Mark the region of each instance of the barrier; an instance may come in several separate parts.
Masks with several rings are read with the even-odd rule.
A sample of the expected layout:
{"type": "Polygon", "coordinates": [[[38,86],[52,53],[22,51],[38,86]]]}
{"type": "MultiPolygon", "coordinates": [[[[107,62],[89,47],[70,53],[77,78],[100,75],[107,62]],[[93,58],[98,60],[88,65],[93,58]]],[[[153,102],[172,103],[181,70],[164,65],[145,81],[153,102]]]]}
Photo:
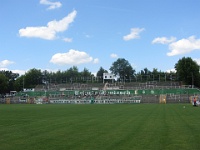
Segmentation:
{"type": "Polygon", "coordinates": [[[6,98],[6,104],[10,104],[10,98],[6,98]]]}
{"type": "Polygon", "coordinates": [[[166,95],[160,95],[160,98],[159,103],[164,104],[166,104],[166,95]]]}

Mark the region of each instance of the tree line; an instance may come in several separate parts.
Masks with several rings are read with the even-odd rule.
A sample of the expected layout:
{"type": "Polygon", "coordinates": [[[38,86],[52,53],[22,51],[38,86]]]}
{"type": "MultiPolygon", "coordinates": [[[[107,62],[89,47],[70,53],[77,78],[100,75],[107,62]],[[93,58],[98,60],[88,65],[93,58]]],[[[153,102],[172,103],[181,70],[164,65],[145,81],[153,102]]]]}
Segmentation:
{"type": "Polygon", "coordinates": [[[118,82],[139,82],[156,81],[160,82],[165,81],[178,81],[184,84],[188,85],[192,85],[200,87],[200,74],[199,70],[200,66],[193,60],[189,57],[184,57],[175,64],[175,68],[176,72],[167,72],[159,71],[155,68],[151,71],[146,68],[136,73],[136,69],[135,71],[127,60],[123,58],[119,58],[114,62],[112,64],[108,71],[102,67],[100,67],[96,75],[94,75],[85,67],[82,72],[78,70],[77,66],[70,67],[70,68],[64,71],[59,70],[56,72],[46,71],[48,70],[42,71],[39,69],[34,68],[27,71],[24,75],[20,75],[11,71],[6,71],[4,70],[0,71],[0,92],[1,94],[5,93],[9,93],[11,91],[20,91],[24,88],[33,88],[37,85],[43,84],[45,85],[50,84],[83,83],[103,83],[103,73],[107,73],[109,72],[115,75],[118,82]]]}

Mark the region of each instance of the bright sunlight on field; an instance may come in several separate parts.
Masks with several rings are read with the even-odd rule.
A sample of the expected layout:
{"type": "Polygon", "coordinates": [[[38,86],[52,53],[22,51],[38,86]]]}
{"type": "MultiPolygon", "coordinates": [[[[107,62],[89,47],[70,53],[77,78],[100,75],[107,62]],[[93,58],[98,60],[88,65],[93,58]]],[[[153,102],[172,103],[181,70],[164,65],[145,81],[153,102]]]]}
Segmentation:
{"type": "Polygon", "coordinates": [[[130,104],[102,105],[30,105],[26,104],[18,105],[0,105],[0,137],[1,149],[7,150],[38,149],[46,149],[50,150],[61,149],[86,150],[104,150],[119,149],[123,150],[144,149],[168,149],[172,150],[183,149],[198,149],[200,145],[198,141],[200,137],[200,130],[199,126],[200,122],[200,108],[187,104],[130,104]]]}

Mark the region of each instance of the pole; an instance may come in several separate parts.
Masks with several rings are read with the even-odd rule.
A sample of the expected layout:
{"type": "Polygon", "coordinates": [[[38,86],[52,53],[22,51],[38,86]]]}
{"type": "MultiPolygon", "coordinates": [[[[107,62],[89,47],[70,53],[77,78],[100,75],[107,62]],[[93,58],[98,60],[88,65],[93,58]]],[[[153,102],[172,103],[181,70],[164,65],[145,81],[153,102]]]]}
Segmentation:
{"type": "Polygon", "coordinates": [[[23,78],[23,91],[24,89],[24,76],[23,78]]]}
{"type": "Polygon", "coordinates": [[[192,89],[194,85],[194,80],[193,73],[192,71],[192,89]]]}

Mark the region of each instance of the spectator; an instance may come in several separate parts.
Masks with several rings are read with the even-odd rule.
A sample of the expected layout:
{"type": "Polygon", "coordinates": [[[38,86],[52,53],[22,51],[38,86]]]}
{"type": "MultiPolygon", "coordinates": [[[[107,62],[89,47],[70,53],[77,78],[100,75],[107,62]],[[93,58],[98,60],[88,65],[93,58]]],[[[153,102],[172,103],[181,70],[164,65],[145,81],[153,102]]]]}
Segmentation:
{"type": "Polygon", "coordinates": [[[194,100],[193,103],[194,101],[194,106],[196,106],[196,98],[194,96],[194,100]]]}

